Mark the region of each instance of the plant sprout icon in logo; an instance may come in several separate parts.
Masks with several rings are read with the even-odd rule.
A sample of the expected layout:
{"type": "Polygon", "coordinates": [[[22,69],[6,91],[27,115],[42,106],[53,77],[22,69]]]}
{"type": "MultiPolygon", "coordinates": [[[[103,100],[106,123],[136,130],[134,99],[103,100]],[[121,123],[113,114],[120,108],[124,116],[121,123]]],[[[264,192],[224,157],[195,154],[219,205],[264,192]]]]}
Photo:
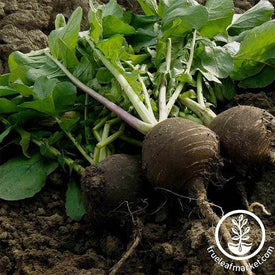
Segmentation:
{"type": "Polygon", "coordinates": [[[237,241],[237,243],[228,243],[228,247],[232,253],[239,256],[247,254],[251,249],[253,243],[249,243],[245,242],[250,238],[247,234],[248,234],[250,230],[250,226],[245,227],[245,224],[246,226],[248,222],[248,218],[244,219],[244,217],[242,213],[238,218],[236,221],[233,217],[232,222],[234,226],[235,227],[231,228],[232,232],[235,234],[232,238],[233,241],[237,241]]]}
{"type": "Polygon", "coordinates": [[[218,247],[221,252],[227,257],[234,260],[246,260],[251,258],[258,254],[262,248],[265,242],[265,229],[263,224],[261,220],[253,213],[249,211],[245,210],[234,210],[224,215],[218,223],[215,230],[215,240],[218,247]],[[232,226],[231,231],[234,234],[231,236],[232,242],[224,243],[221,242],[222,238],[220,238],[220,228],[227,219],[231,222],[232,226]],[[253,236],[253,233],[251,229],[251,225],[259,229],[261,233],[261,237],[259,238],[255,244],[253,238],[253,242],[249,242],[251,236],[253,236]],[[254,243],[255,247],[253,249],[253,244],[254,243]],[[250,223],[250,226],[247,224],[250,223]],[[250,233],[250,236],[247,234],[250,233]]]}

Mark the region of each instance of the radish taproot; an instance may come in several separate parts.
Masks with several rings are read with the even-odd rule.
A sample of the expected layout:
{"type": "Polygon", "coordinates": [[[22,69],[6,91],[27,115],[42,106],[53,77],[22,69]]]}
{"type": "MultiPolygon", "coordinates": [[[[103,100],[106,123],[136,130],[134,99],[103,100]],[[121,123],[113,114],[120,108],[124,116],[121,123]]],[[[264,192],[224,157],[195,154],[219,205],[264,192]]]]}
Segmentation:
{"type": "Polygon", "coordinates": [[[143,185],[144,181],[142,174],[141,161],[135,156],[123,154],[115,154],[105,159],[96,165],[92,165],[86,168],[82,176],[81,183],[81,187],[84,197],[84,203],[87,214],[95,221],[97,221],[104,216],[105,218],[123,202],[136,202],[142,198],[143,185]]]}
{"type": "Polygon", "coordinates": [[[275,117],[266,111],[262,109],[250,106],[238,106],[229,109],[216,116],[209,126],[220,138],[222,149],[231,157],[235,159],[241,158],[250,162],[257,163],[262,163],[267,162],[275,164],[275,117]]]}

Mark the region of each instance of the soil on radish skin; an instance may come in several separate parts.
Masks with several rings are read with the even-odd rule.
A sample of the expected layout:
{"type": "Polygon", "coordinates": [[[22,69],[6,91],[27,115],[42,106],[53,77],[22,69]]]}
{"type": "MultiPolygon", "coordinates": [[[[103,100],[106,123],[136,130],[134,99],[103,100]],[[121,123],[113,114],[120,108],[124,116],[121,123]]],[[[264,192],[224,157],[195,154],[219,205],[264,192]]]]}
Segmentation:
{"type": "MultiPolygon", "coordinates": [[[[0,201],[0,274],[6,275],[21,274],[49,274],[78,274],[82,275],[91,274],[99,275],[108,273],[109,268],[118,261],[132,239],[131,233],[133,228],[116,226],[112,231],[103,229],[99,232],[94,229],[86,216],[81,222],[76,222],[67,217],[64,206],[67,176],[61,173],[53,173],[42,191],[33,198],[17,202],[0,201]]],[[[155,214],[146,216],[144,220],[143,238],[135,253],[120,270],[120,274],[150,275],[161,274],[165,275],[190,274],[228,274],[214,264],[206,250],[210,245],[214,245],[215,252],[220,255],[214,243],[214,227],[210,228],[207,223],[200,215],[194,205],[187,200],[182,200],[180,204],[177,198],[170,199],[165,206],[155,214]]],[[[82,0],[65,1],[61,0],[1,0],[0,5],[0,73],[7,71],[7,56],[14,50],[20,50],[24,52],[45,47],[47,43],[46,35],[53,27],[53,19],[57,13],[62,12],[67,18],[76,6],[81,5],[84,9],[88,9],[88,1],[82,0]]],[[[275,184],[275,168],[270,166],[238,169],[234,164],[229,163],[227,170],[223,171],[224,180],[222,188],[215,187],[210,183],[208,188],[209,200],[223,207],[225,212],[236,209],[244,208],[245,198],[250,203],[257,201],[264,204],[273,215],[269,217],[264,215],[259,209],[255,208],[256,213],[262,220],[266,228],[267,240],[259,255],[263,255],[269,246],[274,246],[274,220],[275,206],[274,202],[275,184]]],[[[243,94],[238,94],[231,105],[244,104],[264,108],[275,115],[275,95],[274,91],[243,94]]],[[[274,274],[274,252],[270,259],[256,270],[256,274],[274,274]]],[[[255,4],[257,0],[241,1],[236,1],[237,8],[236,12],[241,12],[255,4]]],[[[133,9],[133,0],[121,0],[125,7],[133,9]]],[[[166,199],[161,195],[154,205],[155,209],[166,199]]],[[[258,236],[259,232],[253,231],[249,233],[258,236]]]]}

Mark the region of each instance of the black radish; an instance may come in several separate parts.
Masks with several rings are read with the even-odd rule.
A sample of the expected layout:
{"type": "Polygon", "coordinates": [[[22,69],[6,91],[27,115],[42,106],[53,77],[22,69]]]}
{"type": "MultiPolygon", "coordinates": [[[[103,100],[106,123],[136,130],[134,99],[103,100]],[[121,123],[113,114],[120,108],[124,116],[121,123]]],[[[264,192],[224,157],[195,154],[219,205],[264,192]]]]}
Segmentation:
{"type": "Polygon", "coordinates": [[[181,191],[185,185],[191,182],[199,177],[203,178],[214,172],[217,167],[219,152],[219,143],[216,134],[208,128],[193,121],[181,118],[170,118],[156,125],[146,136],[143,145],[143,167],[145,168],[148,180],[155,186],[167,188],[176,191],[181,191]]]}
{"type": "Polygon", "coordinates": [[[134,156],[123,154],[115,154],[105,159],[96,165],[92,165],[86,168],[81,179],[81,186],[84,197],[84,202],[86,211],[93,221],[97,221],[101,218],[105,218],[123,202],[133,203],[138,201],[142,196],[144,180],[142,176],[142,171],[141,164],[138,158],[134,156]]]}
{"type": "Polygon", "coordinates": [[[267,162],[275,164],[275,117],[266,111],[262,109],[250,106],[239,106],[228,109],[214,118],[209,127],[219,136],[221,144],[221,149],[230,157],[236,160],[241,159],[254,163],[263,163],[267,162]]]}

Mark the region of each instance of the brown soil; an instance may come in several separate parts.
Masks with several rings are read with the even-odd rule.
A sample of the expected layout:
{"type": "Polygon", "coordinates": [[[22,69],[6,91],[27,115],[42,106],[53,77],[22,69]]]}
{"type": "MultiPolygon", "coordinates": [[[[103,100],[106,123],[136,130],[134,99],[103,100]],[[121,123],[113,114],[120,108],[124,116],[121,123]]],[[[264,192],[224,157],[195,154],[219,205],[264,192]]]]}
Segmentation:
{"type": "MultiPolygon", "coordinates": [[[[123,253],[132,242],[134,226],[110,225],[108,229],[100,228],[94,228],[86,215],[81,222],[76,222],[67,217],[64,206],[67,176],[60,172],[55,172],[50,177],[44,189],[34,197],[23,201],[13,202],[0,201],[0,274],[29,274],[33,275],[40,274],[58,275],[83,274],[108,274],[108,270],[118,261],[123,253]]],[[[179,200],[172,196],[167,195],[168,201],[165,206],[153,215],[147,215],[142,217],[144,224],[142,239],[134,254],[120,270],[120,274],[150,275],[161,274],[165,275],[182,274],[227,274],[212,261],[206,250],[210,245],[214,245],[214,227],[209,228],[208,224],[200,215],[194,203],[183,199],[179,200]]],[[[67,17],[76,6],[82,5],[86,10],[88,1],[82,0],[65,1],[61,0],[1,0],[0,5],[0,73],[7,70],[7,57],[14,50],[19,50],[25,52],[45,47],[47,43],[46,35],[53,27],[53,19],[57,13],[62,12],[67,17]]],[[[259,209],[255,207],[256,214],[261,218],[265,225],[267,234],[267,241],[261,253],[266,251],[267,247],[274,244],[274,218],[275,168],[270,166],[262,167],[237,167],[232,163],[227,163],[227,168],[223,172],[224,182],[223,187],[217,187],[214,183],[209,185],[208,190],[210,201],[222,206],[225,212],[236,209],[245,208],[247,201],[251,203],[257,201],[265,205],[274,216],[265,216],[259,209]]],[[[252,105],[263,108],[275,114],[275,93],[260,91],[256,93],[238,94],[231,105],[243,104],[252,105]]],[[[274,260],[275,252],[266,263],[256,270],[256,274],[275,274],[274,260]]],[[[258,1],[236,1],[240,11],[248,8],[258,1]]],[[[159,199],[147,212],[152,212],[166,199],[163,195],[159,199]]],[[[134,1],[128,0],[123,3],[128,7],[132,7],[134,1]]],[[[259,233],[252,230],[255,236],[259,233]]],[[[220,214],[218,207],[216,212],[220,214]]],[[[215,251],[219,254],[215,246],[215,251]]]]}

